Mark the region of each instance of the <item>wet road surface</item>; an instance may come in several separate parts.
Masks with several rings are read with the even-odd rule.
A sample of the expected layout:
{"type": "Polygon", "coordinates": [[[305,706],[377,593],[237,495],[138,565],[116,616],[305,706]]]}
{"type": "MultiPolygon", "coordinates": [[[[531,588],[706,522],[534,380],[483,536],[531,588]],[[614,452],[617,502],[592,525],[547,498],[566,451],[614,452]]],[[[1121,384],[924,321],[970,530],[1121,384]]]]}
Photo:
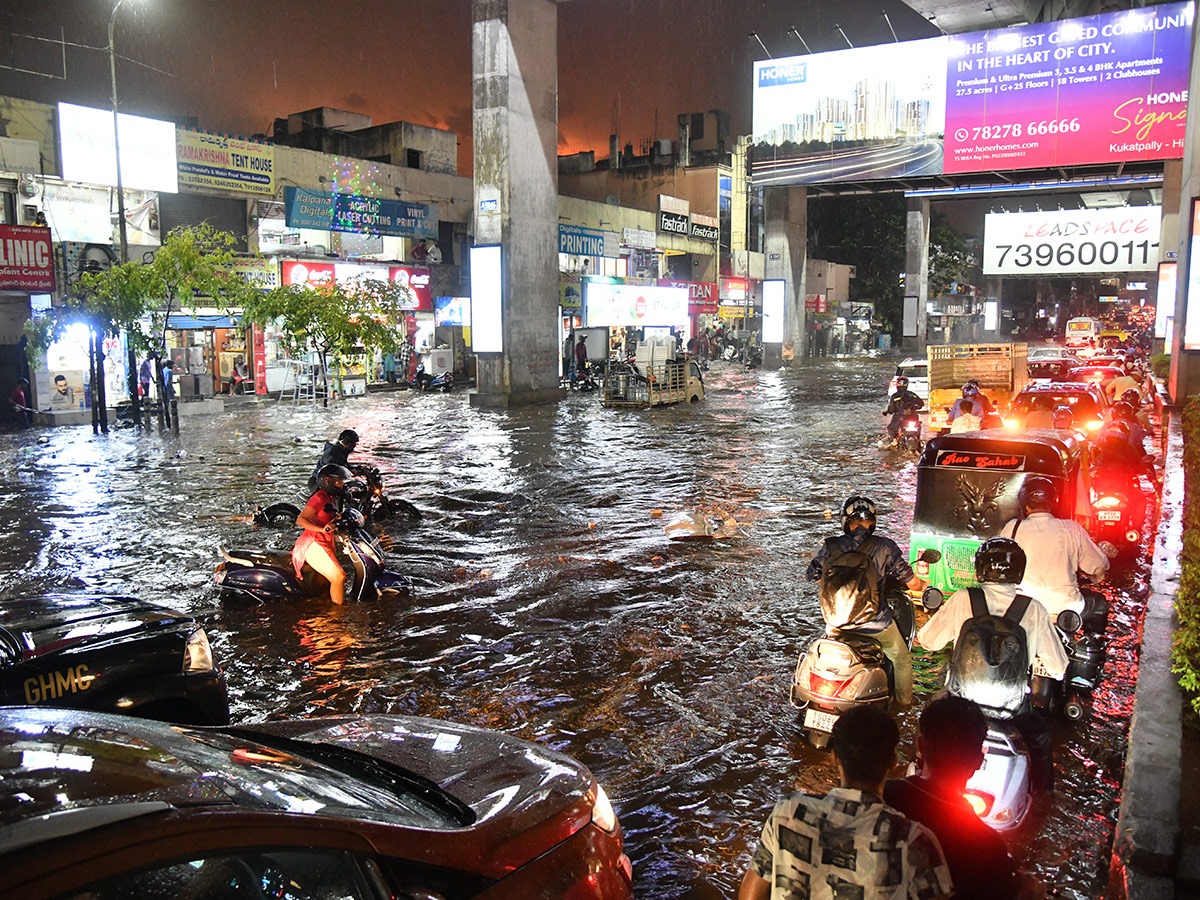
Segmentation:
{"type": "MultiPolygon", "coordinates": [[[[799,787],[823,792],[837,780],[826,753],[806,747],[786,698],[796,656],[822,626],[813,586],[802,582],[802,571],[820,539],[837,529],[836,513],[847,494],[865,493],[880,504],[880,531],[907,545],[915,480],[914,460],[875,448],[892,360],[823,361],[795,372],[750,372],[718,362],[706,376],[709,396],[701,405],[644,411],[606,411],[595,394],[573,394],[561,403],[503,414],[470,409],[466,394],[378,394],[325,411],[274,403],[229,411],[210,420],[185,419],[180,437],[122,431],[100,439],[81,427],[0,436],[2,575],[11,592],[72,589],[126,592],[192,612],[204,622],[228,677],[235,723],[340,713],[415,713],[501,729],[564,751],[591,766],[620,813],[640,898],[734,897],[766,813],[779,794],[799,787]],[[381,467],[390,488],[425,510],[421,523],[388,528],[390,566],[413,576],[417,593],[401,603],[263,605],[220,599],[211,585],[218,545],[290,547],[295,529],[255,529],[248,516],[256,504],[306,500],[301,490],[325,440],[348,426],[362,436],[355,459],[381,467]],[[669,541],[663,529],[676,513],[698,509],[719,520],[725,540],[669,541]]],[[[1014,856],[1069,898],[1101,897],[1105,889],[1136,670],[1136,635],[1148,582],[1144,562],[1116,581],[1103,684],[1084,723],[1059,723],[1055,743],[1058,790],[1009,841],[1014,856]]],[[[918,657],[918,689],[935,690],[940,658],[918,657]]],[[[916,712],[902,716],[905,758],[912,755],[916,712]]]]}

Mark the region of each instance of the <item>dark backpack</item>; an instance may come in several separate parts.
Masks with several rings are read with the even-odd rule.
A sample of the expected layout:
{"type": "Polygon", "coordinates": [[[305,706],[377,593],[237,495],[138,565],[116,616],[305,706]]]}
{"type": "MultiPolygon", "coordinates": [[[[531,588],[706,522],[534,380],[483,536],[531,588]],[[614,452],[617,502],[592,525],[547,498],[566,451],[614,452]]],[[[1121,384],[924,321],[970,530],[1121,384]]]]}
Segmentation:
{"type": "Polygon", "coordinates": [[[881,588],[883,576],[869,552],[876,540],[871,536],[855,549],[842,551],[836,544],[837,538],[826,539],[826,547],[831,555],[823,562],[819,593],[822,612],[827,625],[832,629],[850,629],[870,622],[879,615],[882,592],[881,588]]]}
{"type": "Polygon", "coordinates": [[[1026,697],[1030,662],[1025,631],[1020,622],[1031,600],[1028,596],[1018,594],[1001,617],[989,612],[983,589],[976,587],[968,588],[973,616],[963,623],[950,660],[947,688],[950,694],[975,701],[989,713],[1004,718],[1010,717],[1018,712],[1026,697]]]}

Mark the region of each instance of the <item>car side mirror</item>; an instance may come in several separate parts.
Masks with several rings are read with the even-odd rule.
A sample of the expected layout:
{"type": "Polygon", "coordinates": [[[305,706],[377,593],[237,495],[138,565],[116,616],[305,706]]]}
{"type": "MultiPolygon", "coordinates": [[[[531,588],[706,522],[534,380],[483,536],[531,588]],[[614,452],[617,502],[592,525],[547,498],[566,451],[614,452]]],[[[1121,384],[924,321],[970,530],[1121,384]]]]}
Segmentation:
{"type": "Polygon", "coordinates": [[[941,590],[935,587],[927,587],[922,594],[922,604],[926,610],[932,612],[937,610],[944,603],[944,596],[941,590]]]}
{"type": "Polygon", "coordinates": [[[922,562],[930,564],[934,564],[940,561],[942,554],[937,550],[930,548],[923,550],[918,559],[922,562]]]}
{"type": "Polygon", "coordinates": [[[1059,613],[1056,620],[1057,626],[1063,631],[1068,634],[1073,634],[1079,631],[1082,626],[1082,620],[1080,615],[1075,610],[1067,609],[1059,613]]]}

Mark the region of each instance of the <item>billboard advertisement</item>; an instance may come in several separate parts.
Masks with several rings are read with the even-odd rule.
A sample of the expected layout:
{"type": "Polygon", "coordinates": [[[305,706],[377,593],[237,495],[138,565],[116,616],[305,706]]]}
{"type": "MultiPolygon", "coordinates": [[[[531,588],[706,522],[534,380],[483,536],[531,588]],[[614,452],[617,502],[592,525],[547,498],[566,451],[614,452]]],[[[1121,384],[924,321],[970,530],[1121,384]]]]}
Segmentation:
{"type": "Polygon", "coordinates": [[[684,327],[688,321],[689,290],[685,288],[586,281],[584,285],[585,322],[588,327],[601,326],[639,328],[649,326],[665,327],[672,326],[684,327]]]}
{"type": "Polygon", "coordinates": [[[758,62],[754,71],[754,180],[756,184],[818,183],[1175,158],[1183,155],[1193,4],[1179,2],[1067,20],[758,62]]]}
{"type": "Polygon", "coordinates": [[[1154,337],[1160,339],[1166,338],[1167,332],[1167,320],[1174,315],[1177,285],[1177,270],[1178,264],[1174,262],[1161,262],[1158,267],[1158,280],[1156,296],[1156,312],[1154,332],[1154,337]]]}
{"type": "Polygon", "coordinates": [[[1060,210],[1023,213],[989,213],[985,217],[983,273],[987,275],[1052,275],[1115,272],[1155,271],[1158,265],[1161,206],[1060,210]]]}
{"type": "Polygon", "coordinates": [[[0,289],[6,290],[47,292],[55,289],[54,257],[51,244],[51,233],[50,228],[0,225],[0,289]]]}
{"type": "MultiPolygon", "coordinates": [[[[117,146],[112,112],[60,102],[57,107],[62,175],[65,180],[111,186],[117,183],[117,146]]],[[[120,163],[122,187],[127,190],[136,189],[173,193],[179,192],[176,155],[176,126],[170,122],[120,113],[117,118],[120,135],[120,163]]]]}
{"type": "Polygon", "coordinates": [[[178,180],[180,184],[200,188],[210,188],[273,196],[275,191],[274,158],[274,145],[226,135],[195,131],[180,128],[176,131],[178,180]]]}

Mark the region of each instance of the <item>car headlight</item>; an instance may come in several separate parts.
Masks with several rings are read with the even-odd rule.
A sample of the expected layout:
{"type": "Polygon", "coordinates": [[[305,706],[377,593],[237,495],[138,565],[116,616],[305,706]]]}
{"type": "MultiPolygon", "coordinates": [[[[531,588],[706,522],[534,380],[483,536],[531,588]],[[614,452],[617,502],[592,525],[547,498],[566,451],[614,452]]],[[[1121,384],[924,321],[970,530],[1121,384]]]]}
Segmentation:
{"type": "Polygon", "coordinates": [[[597,783],[596,797],[592,812],[592,821],[599,827],[609,833],[615,832],[618,826],[617,816],[602,786],[597,783]]]}
{"type": "Polygon", "coordinates": [[[194,631],[189,637],[185,649],[183,663],[183,669],[184,673],[195,672],[209,672],[215,669],[210,643],[204,630],[200,628],[194,631]]]}

